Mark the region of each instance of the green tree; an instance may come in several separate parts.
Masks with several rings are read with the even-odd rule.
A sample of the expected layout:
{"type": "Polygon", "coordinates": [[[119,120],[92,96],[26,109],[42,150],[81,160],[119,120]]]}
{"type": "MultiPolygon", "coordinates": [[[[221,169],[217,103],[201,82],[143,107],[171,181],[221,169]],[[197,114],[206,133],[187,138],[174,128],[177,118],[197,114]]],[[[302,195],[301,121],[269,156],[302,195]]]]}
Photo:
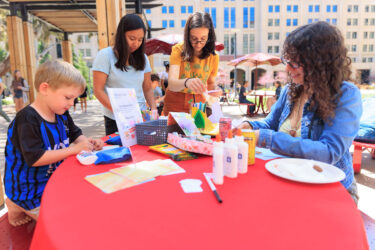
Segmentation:
{"type": "Polygon", "coordinates": [[[88,94],[89,98],[91,95],[88,93],[92,93],[92,84],[90,76],[90,70],[86,63],[83,59],[81,52],[75,53],[74,47],[72,44],[72,52],[73,62],[73,66],[79,70],[86,81],[87,85],[88,94]]]}
{"type": "Polygon", "coordinates": [[[38,44],[38,50],[39,60],[39,64],[41,64],[48,60],[50,60],[52,58],[49,52],[46,47],[45,43],[43,41],[39,41],[38,44]]]}

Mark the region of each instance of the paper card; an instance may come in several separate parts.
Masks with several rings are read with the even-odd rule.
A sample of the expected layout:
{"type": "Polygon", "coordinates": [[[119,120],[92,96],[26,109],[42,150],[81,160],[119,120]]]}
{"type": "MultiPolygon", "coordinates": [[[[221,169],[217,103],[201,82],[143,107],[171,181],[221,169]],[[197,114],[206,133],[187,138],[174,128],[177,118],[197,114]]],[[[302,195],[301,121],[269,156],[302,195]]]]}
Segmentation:
{"type": "Polygon", "coordinates": [[[159,170],[150,167],[150,163],[146,161],[142,162],[140,162],[136,164],[133,164],[118,168],[112,169],[111,168],[110,172],[121,175],[122,176],[132,180],[136,182],[136,183],[140,183],[158,176],[159,174],[159,170]]]}
{"type": "Polygon", "coordinates": [[[106,193],[110,193],[133,186],[137,184],[135,181],[124,178],[123,177],[110,172],[106,172],[104,173],[87,176],[85,178],[86,180],[106,193]]]}
{"type": "Polygon", "coordinates": [[[191,116],[190,114],[182,112],[170,112],[168,118],[168,125],[171,125],[175,123],[173,122],[176,122],[182,130],[186,136],[195,136],[200,135],[200,133],[194,122],[194,120],[191,116]]]}
{"type": "Polygon", "coordinates": [[[286,158],[286,156],[281,155],[273,153],[270,149],[264,148],[262,148],[256,147],[255,152],[255,157],[259,159],[266,160],[274,159],[279,158],[286,158]]]}
{"type": "Polygon", "coordinates": [[[153,167],[158,168],[160,171],[160,175],[165,175],[163,176],[169,175],[181,173],[185,173],[186,171],[170,159],[165,159],[167,160],[157,160],[153,161],[153,167]]]}
{"type": "Polygon", "coordinates": [[[121,140],[123,146],[129,147],[136,144],[137,141],[136,138],[135,124],[143,122],[142,116],[137,100],[136,93],[134,89],[124,88],[107,88],[108,95],[111,103],[119,133],[121,140]]]}
{"type": "Polygon", "coordinates": [[[202,181],[198,179],[185,179],[180,181],[180,184],[182,188],[185,193],[193,193],[202,192],[203,190],[201,187],[202,181]]]}

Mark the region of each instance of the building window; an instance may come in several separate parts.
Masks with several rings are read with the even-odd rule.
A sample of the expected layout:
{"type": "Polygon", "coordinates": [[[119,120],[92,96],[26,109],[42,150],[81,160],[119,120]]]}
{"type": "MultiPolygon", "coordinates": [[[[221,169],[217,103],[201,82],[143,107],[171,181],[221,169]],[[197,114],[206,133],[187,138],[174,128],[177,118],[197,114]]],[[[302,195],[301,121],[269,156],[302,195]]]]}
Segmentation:
{"type": "Polygon", "coordinates": [[[370,36],[369,37],[370,39],[374,39],[375,32],[370,32],[370,36]]]}
{"type": "Polygon", "coordinates": [[[167,28],[168,24],[167,20],[162,20],[162,26],[163,28],[167,28]]]}
{"type": "Polygon", "coordinates": [[[236,8],[232,7],[231,10],[231,28],[235,28],[236,26],[236,17],[235,12],[236,14],[236,8]]]}
{"type": "Polygon", "coordinates": [[[350,17],[348,20],[347,18],[347,25],[350,26],[351,26],[351,22],[352,24],[351,19],[350,17]]]}
{"type": "Polygon", "coordinates": [[[319,5],[315,5],[315,12],[318,12],[316,13],[320,12],[320,6],[319,5]]]}
{"type": "Polygon", "coordinates": [[[78,35],[77,38],[77,42],[79,43],[83,43],[83,36],[82,35],[78,35]]]}
{"type": "Polygon", "coordinates": [[[249,21],[248,12],[248,8],[246,7],[244,8],[243,9],[243,28],[248,28],[248,19],[249,21]]]}
{"type": "Polygon", "coordinates": [[[298,5],[294,5],[293,8],[293,12],[296,13],[298,12],[298,5]]]}
{"type": "Polygon", "coordinates": [[[293,19],[293,26],[298,26],[298,19],[293,19]]]}
{"type": "Polygon", "coordinates": [[[280,11],[280,5],[275,5],[275,13],[279,13],[280,11]]]}
{"type": "Polygon", "coordinates": [[[174,28],[175,27],[174,20],[169,20],[169,26],[170,28],[174,28]]]}
{"type": "Polygon", "coordinates": [[[358,26],[358,19],[357,18],[353,18],[353,26],[358,26]]]}
{"type": "Polygon", "coordinates": [[[273,19],[268,19],[268,25],[269,27],[273,26],[273,19]]]}
{"type": "Polygon", "coordinates": [[[365,7],[365,12],[369,12],[370,8],[369,7],[371,6],[367,5],[365,7]]]}
{"type": "Polygon", "coordinates": [[[366,63],[366,57],[363,57],[362,59],[362,63],[366,63]]]}
{"type": "Polygon", "coordinates": [[[250,7],[250,28],[254,28],[255,24],[255,9],[254,7],[250,7]]]}
{"type": "Polygon", "coordinates": [[[356,52],[357,50],[357,46],[356,45],[352,45],[352,52],[356,52]]]}
{"type": "Polygon", "coordinates": [[[83,49],[79,49],[79,53],[80,53],[82,57],[85,57],[85,50],[83,49]]]}
{"type": "Polygon", "coordinates": [[[313,5],[309,5],[308,8],[308,12],[312,13],[313,11],[313,5]]]}
{"type": "Polygon", "coordinates": [[[151,14],[151,9],[147,9],[145,10],[146,14],[151,14]]]}
{"type": "Polygon", "coordinates": [[[280,19],[276,19],[274,20],[275,24],[276,27],[280,26],[280,19]]]}
{"type": "Polygon", "coordinates": [[[369,63],[372,63],[373,62],[373,58],[371,57],[369,57],[368,60],[369,63]]]}
{"type": "Polygon", "coordinates": [[[174,12],[174,6],[169,6],[169,13],[173,14],[174,12]]]}
{"type": "Polygon", "coordinates": [[[250,39],[249,37],[250,42],[249,47],[249,53],[251,53],[255,52],[255,36],[254,34],[250,34],[250,39]]]}
{"type": "Polygon", "coordinates": [[[367,44],[363,45],[363,49],[362,50],[363,52],[367,52],[367,45],[365,45],[367,44]]]}
{"type": "Polygon", "coordinates": [[[366,39],[368,38],[368,32],[364,32],[363,34],[363,38],[366,39]]]}
{"type": "Polygon", "coordinates": [[[211,8],[211,16],[213,23],[215,29],[216,27],[216,6],[215,8],[211,8]]]}
{"type": "Polygon", "coordinates": [[[186,14],[186,6],[181,6],[181,12],[182,14],[186,14]]]}
{"type": "Polygon", "coordinates": [[[369,19],[367,18],[365,18],[364,22],[364,26],[365,24],[367,26],[369,23],[369,19]]]}
{"type": "Polygon", "coordinates": [[[268,46],[267,48],[267,52],[270,53],[272,53],[273,49],[272,50],[272,46],[268,46]]]}
{"type": "Polygon", "coordinates": [[[91,57],[91,49],[87,49],[85,51],[86,53],[86,57],[91,57]]]}
{"type": "Polygon", "coordinates": [[[352,32],[352,39],[356,39],[357,37],[357,32],[352,32]]]}
{"type": "Polygon", "coordinates": [[[248,44],[249,44],[248,38],[248,34],[243,34],[243,54],[248,54],[249,52],[248,44]]]}
{"type": "Polygon", "coordinates": [[[151,23],[152,24],[151,20],[146,21],[148,22],[148,27],[151,27],[151,23]]]}
{"type": "Polygon", "coordinates": [[[369,52],[373,52],[374,50],[374,46],[375,45],[371,44],[369,46],[369,52]]]}
{"type": "Polygon", "coordinates": [[[268,7],[268,12],[271,13],[273,12],[273,7],[274,6],[270,5],[268,7]]]}
{"type": "Polygon", "coordinates": [[[353,12],[358,13],[358,5],[353,5],[353,12]]]}
{"type": "Polygon", "coordinates": [[[375,12],[375,5],[372,5],[371,8],[371,12],[375,12]]]}
{"type": "Polygon", "coordinates": [[[328,17],[326,20],[327,23],[330,23],[330,19],[328,17]]]}
{"type": "Polygon", "coordinates": [[[286,21],[286,25],[289,26],[291,26],[291,19],[287,19],[286,21]]]}
{"type": "Polygon", "coordinates": [[[166,6],[162,6],[162,13],[165,14],[167,13],[167,7],[166,6]]]}
{"type": "Polygon", "coordinates": [[[335,12],[336,14],[337,10],[337,5],[333,5],[332,8],[332,12],[335,12]]]}
{"type": "Polygon", "coordinates": [[[228,34],[224,34],[224,54],[227,54],[225,55],[229,54],[229,36],[228,34]]]}
{"type": "Polygon", "coordinates": [[[331,12],[331,5],[327,5],[326,8],[326,12],[331,12]]]}
{"type": "Polygon", "coordinates": [[[233,54],[237,54],[236,49],[237,48],[236,43],[236,39],[234,34],[232,34],[230,38],[230,44],[231,42],[230,47],[230,52],[233,56],[233,54]]]}
{"type": "Polygon", "coordinates": [[[350,39],[351,35],[350,31],[349,33],[348,31],[346,34],[346,39],[350,39]]]}
{"type": "Polygon", "coordinates": [[[274,38],[275,40],[279,40],[280,38],[280,33],[279,32],[275,32],[274,34],[274,38]]]}
{"type": "Polygon", "coordinates": [[[193,6],[188,6],[188,12],[189,14],[193,13],[193,6]]]}
{"type": "Polygon", "coordinates": [[[335,25],[337,24],[337,19],[335,18],[332,19],[332,24],[335,25]]]}
{"type": "Polygon", "coordinates": [[[181,27],[184,28],[186,23],[186,20],[181,20],[181,27]]]}
{"type": "Polygon", "coordinates": [[[310,18],[309,17],[308,22],[309,24],[313,22],[314,21],[310,18]]]}
{"type": "Polygon", "coordinates": [[[268,34],[268,40],[273,40],[273,34],[274,33],[270,32],[268,34]]]}
{"type": "Polygon", "coordinates": [[[279,53],[279,46],[275,46],[274,49],[274,53],[279,53]]]}
{"type": "Polygon", "coordinates": [[[352,12],[352,5],[348,5],[347,8],[347,12],[352,12]]]}
{"type": "Polygon", "coordinates": [[[205,12],[209,14],[210,12],[208,7],[205,7],[204,9],[204,13],[205,12]]]}
{"type": "Polygon", "coordinates": [[[291,5],[287,5],[287,10],[286,8],[288,14],[289,13],[291,12],[291,5]]]}
{"type": "Polygon", "coordinates": [[[85,43],[90,43],[90,40],[89,35],[85,35],[84,37],[85,39],[85,43]]]}
{"type": "Polygon", "coordinates": [[[229,9],[230,8],[226,7],[224,9],[224,28],[229,28],[229,9]]]}
{"type": "Polygon", "coordinates": [[[375,25],[375,18],[372,18],[371,21],[371,25],[375,25]]]}

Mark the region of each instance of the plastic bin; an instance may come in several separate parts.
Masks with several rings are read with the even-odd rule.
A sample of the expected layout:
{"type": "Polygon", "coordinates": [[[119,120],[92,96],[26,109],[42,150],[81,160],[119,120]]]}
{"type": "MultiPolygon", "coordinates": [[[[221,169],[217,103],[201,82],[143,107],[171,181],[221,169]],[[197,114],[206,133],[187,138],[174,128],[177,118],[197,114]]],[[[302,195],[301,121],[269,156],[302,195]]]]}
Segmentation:
{"type": "Polygon", "coordinates": [[[136,125],[136,130],[137,144],[149,146],[154,145],[162,144],[167,142],[167,139],[168,133],[177,132],[182,133],[181,129],[179,128],[178,124],[171,125],[167,126],[167,120],[165,119],[160,119],[158,120],[149,121],[137,124],[136,125]]]}

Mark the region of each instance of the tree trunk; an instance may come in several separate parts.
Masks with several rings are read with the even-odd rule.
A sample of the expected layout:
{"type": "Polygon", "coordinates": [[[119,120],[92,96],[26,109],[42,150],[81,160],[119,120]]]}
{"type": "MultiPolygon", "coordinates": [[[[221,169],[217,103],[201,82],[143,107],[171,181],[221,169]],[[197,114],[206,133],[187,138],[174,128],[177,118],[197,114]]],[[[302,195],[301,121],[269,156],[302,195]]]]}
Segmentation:
{"type": "Polygon", "coordinates": [[[4,76],[5,74],[11,70],[10,63],[10,57],[8,54],[8,56],[4,61],[0,62],[0,77],[4,76]]]}

